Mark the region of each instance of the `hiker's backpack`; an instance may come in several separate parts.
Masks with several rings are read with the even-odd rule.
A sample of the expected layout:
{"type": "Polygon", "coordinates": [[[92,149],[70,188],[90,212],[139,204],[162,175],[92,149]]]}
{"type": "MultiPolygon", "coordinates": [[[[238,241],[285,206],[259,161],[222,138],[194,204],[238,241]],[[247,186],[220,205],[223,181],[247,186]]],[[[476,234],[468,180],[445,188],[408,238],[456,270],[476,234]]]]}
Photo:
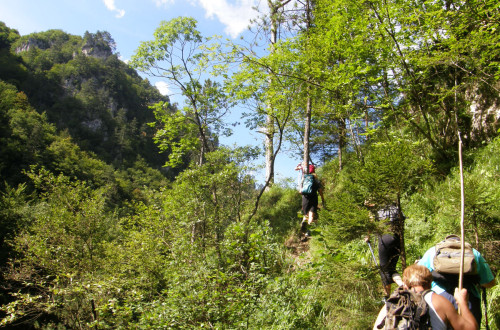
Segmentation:
{"type": "Polygon", "coordinates": [[[313,175],[311,174],[305,174],[303,177],[302,181],[301,190],[300,189],[301,194],[311,194],[313,191],[314,180],[315,180],[313,175]]]}
{"type": "Polygon", "coordinates": [[[430,321],[429,308],[423,297],[431,290],[427,290],[419,293],[399,287],[391,295],[387,300],[386,303],[387,314],[383,322],[376,327],[379,329],[427,329],[432,329],[430,321]]]}
{"type": "MultiPolygon", "coordinates": [[[[450,235],[440,242],[435,247],[435,253],[433,263],[434,271],[432,272],[433,276],[433,280],[446,289],[452,289],[458,286],[458,277],[460,272],[461,252],[461,240],[455,235],[450,235]]],[[[477,266],[472,247],[469,243],[465,242],[464,245],[464,284],[478,282],[477,266]]]]}
{"type": "MultiPolygon", "coordinates": [[[[435,250],[435,255],[433,261],[434,270],[444,274],[460,274],[461,250],[461,241],[457,236],[450,235],[436,245],[435,250]]],[[[472,247],[469,243],[465,242],[464,257],[464,274],[477,274],[477,266],[472,247]]]]}

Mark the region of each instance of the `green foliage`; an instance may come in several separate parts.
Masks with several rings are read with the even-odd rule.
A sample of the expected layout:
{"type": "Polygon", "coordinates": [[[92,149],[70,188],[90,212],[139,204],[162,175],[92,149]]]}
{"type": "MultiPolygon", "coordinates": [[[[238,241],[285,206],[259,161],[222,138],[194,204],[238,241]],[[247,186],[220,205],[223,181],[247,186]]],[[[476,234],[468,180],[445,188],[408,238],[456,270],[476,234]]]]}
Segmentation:
{"type": "Polygon", "coordinates": [[[375,318],[367,317],[367,315],[376,315],[380,307],[379,301],[380,297],[379,291],[377,287],[380,282],[379,274],[370,257],[370,253],[365,243],[360,240],[357,240],[345,245],[332,250],[336,253],[329,253],[322,256],[320,260],[324,263],[321,268],[323,276],[323,283],[320,295],[324,297],[323,302],[325,313],[325,323],[327,327],[336,329],[355,328],[371,328],[375,318]],[[343,296],[338,293],[344,292],[343,296]]]}
{"type": "Polygon", "coordinates": [[[160,193],[146,192],[144,202],[136,203],[134,213],[121,221],[124,236],[104,243],[107,259],[101,265],[101,270],[113,276],[101,283],[107,293],[94,301],[101,318],[97,325],[113,327],[209,327],[237,327],[247,325],[259,307],[257,298],[265,292],[269,276],[280,273],[284,263],[280,245],[275,241],[267,223],[244,222],[242,217],[250,190],[246,181],[240,182],[238,172],[233,163],[227,163],[227,154],[219,152],[207,155],[207,162],[201,167],[197,166],[181,174],[171,188],[160,193]]]}
{"type": "Polygon", "coordinates": [[[5,49],[10,47],[20,36],[17,30],[7,27],[4,22],[0,22],[0,49],[5,49]]]}
{"type": "MultiPolygon", "coordinates": [[[[167,152],[169,155],[169,159],[163,166],[177,167],[185,162],[185,155],[198,149],[200,142],[196,134],[197,130],[196,124],[190,121],[180,110],[173,113],[167,110],[166,104],[160,103],[152,106],[157,121],[162,126],[155,132],[154,140],[161,152],[167,152]]],[[[150,123],[153,127],[159,125],[155,123],[150,123]]]]}
{"type": "Polygon", "coordinates": [[[457,155],[458,129],[469,146],[480,145],[482,141],[495,135],[495,124],[490,120],[481,120],[481,125],[474,124],[473,104],[479,112],[486,113],[488,108],[498,102],[495,73],[498,68],[497,61],[491,56],[498,53],[497,43],[489,44],[497,36],[488,32],[499,28],[491,13],[496,11],[492,2],[472,3],[465,4],[454,2],[371,1],[360,5],[352,1],[315,1],[315,27],[307,36],[308,54],[314,54],[308,69],[316,74],[322,88],[328,90],[327,96],[321,104],[329,104],[325,109],[325,117],[331,124],[317,127],[323,131],[335,129],[335,134],[339,134],[339,148],[346,136],[350,145],[359,148],[359,134],[369,130],[369,123],[376,127],[403,126],[419,139],[425,139],[431,148],[432,156],[439,166],[439,170],[445,173],[456,163],[457,155]],[[342,131],[342,119],[346,120],[353,129],[342,131]]]}
{"type": "Polygon", "coordinates": [[[3,178],[8,182],[14,185],[22,182],[20,177],[22,169],[27,170],[32,163],[43,163],[47,155],[46,147],[55,139],[55,130],[54,126],[47,122],[45,115],[40,115],[29,105],[29,101],[24,93],[20,92],[13,86],[0,81],[0,123],[2,132],[0,135],[0,143],[1,147],[0,152],[1,157],[0,164],[0,172],[3,178]]]}
{"type": "Polygon", "coordinates": [[[154,33],[154,40],[141,43],[131,61],[132,67],[153,76],[158,75],[169,80],[173,85],[180,90],[185,99],[186,106],[179,111],[173,111],[171,119],[163,108],[165,103],[158,103],[154,108],[160,127],[155,136],[155,141],[162,151],[169,150],[173,153],[166,165],[175,167],[182,163],[184,158],[196,156],[198,164],[203,164],[205,153],[215,150],[219,134],[230,136],[231,132],[222,119],[232,105],[227,96],[222,90],[220,83],[203,78],[206,71],[210,69],[211,49],[196,28],[196,21],[188,17],[178,17],[167,22],[163,21],[154,33]],[[193,154],[196,149],[197,153],[193,154]]]}
{"type": "Polygon", "coordinates": [[[259,307],[253,313],[247,323],[249,327],[277,329],[288,328],[302,329],[319,328],[323,327],[322,320],[322,308],[320,303],[315,299],[318,292],[318,281],[313,278],[306,271],[296,276],[284,276],[268,281],[266,289],[259,298],[259,307]]]}
{"type": "Polygon", "coordinates": [[[399,137],[396,135],[387,141],[383,140],[372,144],[359,166],[353,168],[355,174],[351,176],[352,180],[364,190],[366,199],[371,201],[377,205],[385,205],[397,201],[398,197],[409,191],[425,179],[432,171],[431,161],[426,156],[427,148],[423,142],[414,142],[405,137],[399,137]]]}
{"type": "MultiPolygon", "coordinates": [[[[500,301],[500,288],[498,285],[491,289],[491,293],[487,296],[488,306],[488,318],[490,329],[500,329],[500,315],[499,311],[500,301]]],[[[497,277],[497,284],[498,282],[498,275],[497,277]]]]}
{"type": "Polygon", "coordinates": [[[98,31],[94,34],[86,31],[84,35],[84,41],[85,43],[84,48],[90,48],[90,52],[100,51],[102,52],[109,53],[113,52],[116,48],[116,44],[108,31],[98,31]]]}
{"type": "Polygon", "coordinates": [[[27,74],[26,69],[23,64],[21,58],[15,55],[10,52],[10,47],[20,36],[17,30],[8,28],[3,22],[0,22],[0,79],[18,86],[20,85],[21,81],[25,80],[27,74]]]}
{"type": "Polygon", "coordinates": [[[26,194],[26,184],[20,184],[17,188],[12,187],[5,182],[0,197],[0,227],[1,231],[0,238],[0,246],[2,247],[2,251],[0,254],[0,263],[4,264],[7,260],[10,251],[7,247],[6,241],[12,240],[15,236],[19,228],[24,228],[27,222],[26,214],[28,213],[26,209],[29,208],[28,196],[26,194]]]}
{"type": "Polygon", "coordinates": [[[259,222],[267,221],[273,230],[273,234],[284,239],[289,235],[291,231],[296,229],[300,219],[296,216],[300,213],[301,207],[301,196],[296,190],[288,188],[283,188],[278,185],[274,185],[263,194],[259,204],[259,210],[256,215],[256,221],[259,222]]]}
{"type": "MultiPolygon", "coordinates": [[[[174,107],[131,68],[113,55],[115,44],[108,32],[87,33],[81,38],[56,30],[22,36],[0,23],[0,204],[2,283],[1,327],[23,323],[44,328],[184,328],[369,329],[380,306],[381,280],[363,236],[376,228],[363,204],[367,199],[380,205],[399,198],[406,218],[405,239],[409,263],[449,233],[459,233],[460,181],[455,159],[459,129],[465,142],[465,208],[466,238],[484,255],[495,272],[499,266],[499,188],[500,142],[486,111],[493,111],[498,103],[498,21],[495,1],[445,2],[374,1],[363,3],[315,0],[308,30],[298,18],[289,21],[299,27],[298,33],[273,45],[270,55],[259,59],[237,47],[214,67],[215,52],[223,50],[219,44],[208,45],[191,18],[179,18],[160,24],[152,41],[141,43],[132,62],[140,71],[157,71],[175,83],[187,101],[185,107],[174,107]],[[306,97],[310,97],[313,110],[311,151],[327,163],[319,172],[324,182],[327,208],[322,208],[308,244],[297,241],[300,196],[295,190],[275,185],[263,193],[256,213],[252,216],[257,194],[250,164],[259,154],[252,148],[218,148],[218,135],[230,134],[223,117],[233,105],[230,96],[249,107],[249,128],[263,127],[267,115],[289,140],[300,145],[306,97]],[[226,81],[210,79],[229,78],[228,61],[242,59],[241,71],[226,81]],[[190,164],[188,168],[156,170],[166,161],[169,166],[190,164]],[[169,183],[163,174],[176,179],[169,183]],[[480,116],[488,119],[477,124],[480,116]]],[[[489,291],[489,322],[498,327],[498,288],[489,291]]]]}
{"type": "Polygon", "coordinates": [[[146,125],[154,119],[153,113],[148,109],[149,104],[167,100],[145,80],[113,54],[114,42],[108,32],[86,33],[84,38],[70,35],[59,30],[46,31],[16,38],[11,47],[20,57],[0,54],[0,61],[6,61],[10,68],[1,78],[7,81],[13,81],[27,96],[35,108],[40,112],[45,111],[48,120],[56,124],[59,130],[67,129],[76,144],[86,151],[92,151],[109,163],[113,163],[117,166],[130,166],[135,162],[137,153],[152,166],[159,168],[164,162],[164,157],[159,156],[152,140],[153,130],[146,125]],[[25,65],[28,71],[22,76],[25,65]],[[14,67],[14,61],[20,62],[14,67]]]}
{"type": "MultiPolygon", "coordinates": [[[[493,237],[498,237],[498,221],[499,217],[498,210],[498,171],[497,167],[498,159],[497,153],[499,146],[497,138],[487,147],[477,153],[476,163],[464,172],[465,216],[466,239],[481,251],[493,265],[498,265],[499,261],[495,252],[498,247],[491,241],[493,237]]],[[[448,234],[460,232],[460,214],[461,194],[459,170],[455,169],[444,181],[426,187],[420,192],[412,196],[408,211],[416,215],[411,217],[409,229],[425,240],[438,241],[448,234]],[[419,230],[422,234],[418,234],[419,230]]]]}
{"type": "MultiPolygon", "coordinates": [[[[180,17],[167,21],[163,21],[154,33],[155,41],[143,42],[137,51],[137,56],[132,57],[132,66],[142,71],[147,71],[153,62],[166,61],[173,64],[173,53],[176,43],[181,44],[181,50],[184,43],[191,43],[195,45],[202,43],[202,36],[196,29],[197,22],[193,18],[185,17],[180,17]]],[[[173,70],[170,72],[174,76],[178,74],[182,77],[187,74],[186,69],[179,64],[172,66],[173,70]]],[[[186,58],[187,62],[192,64],[200,55],[196,53],[193,58],[190,57],[186,58]]]]}
{"type": "Polygon", "coordinates": [[[323,235],[341,242],[347,242],[360,237],[373,229],[374,224],[369,221],[369,213],[367,209],[362,207],[360,203],[353,199],[353,196],[347,193],[339,192],[328,199],[328,206],[329,210],[321,210],[321,226],[324,226],[323,235]]]}
{"type": "Polygon", "coordinates": [[[52,273],[77,274],[81,272],[94,272],[99,266],[99,260],[103,253],[101,243],[110,238],[110,234],[114,221],[111,214],[106,214],[105,189],[92,189],[82,182],[70,182],[69,178],[60,175],[56,177],[42,170],[39,174],[29,173],[30,178],[34,181],[36,189],[40,191],[41,200],[35,206],[34,222],[29,226],[29,233],[20,236],[18,242],[23,245],[27,243],[25,252],[27,260],[40,266],[52,273]]]}
{"type": "Polygon", "coordinates": [[[70,182],[69,178],[60,175],[56,177],[43,169],[38,173],[31,172],[29,175],[39,192],[39,199],[31,205],[26,226],[19,229],[19,233],[12,241],[12,245],[19,255],[14,271],[8,274],[7,280],[23,284],[17,299],[1,308],[9,316],[3,320],[4,325],[20,319],[25,315],[42,312],[57,315],[67,326],[74,327],[80,315],[86,308],[89,297],[85,294],[93,280],[97,278],[104,254],[103,243],[113,239],[116,224],[111,213],[105,207],[105,189],[92,189],[81,182],[70,182]]]}

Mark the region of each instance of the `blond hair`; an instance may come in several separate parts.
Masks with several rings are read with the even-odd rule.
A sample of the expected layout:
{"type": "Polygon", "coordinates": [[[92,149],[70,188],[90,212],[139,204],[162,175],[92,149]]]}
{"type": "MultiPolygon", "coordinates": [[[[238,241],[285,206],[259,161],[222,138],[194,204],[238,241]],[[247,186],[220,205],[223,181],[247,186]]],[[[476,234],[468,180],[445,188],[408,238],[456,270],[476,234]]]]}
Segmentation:
{"type": "Polygon", "coordinates": [[[416,286],[421,286],[425,289],[430,289],[432,281],[432,275],[430,271],[424,266],[416,264],[413,264],[406,268],[403,273],[403,283],[409,288],[416,286]]]}

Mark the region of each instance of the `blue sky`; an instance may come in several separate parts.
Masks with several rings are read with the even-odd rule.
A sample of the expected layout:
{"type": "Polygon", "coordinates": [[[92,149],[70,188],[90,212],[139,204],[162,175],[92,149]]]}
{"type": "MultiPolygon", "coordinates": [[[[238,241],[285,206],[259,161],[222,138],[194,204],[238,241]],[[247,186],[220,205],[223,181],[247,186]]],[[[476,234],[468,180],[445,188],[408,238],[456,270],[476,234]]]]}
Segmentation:
{"type": "MultiPolygon", "coordinates": [[[[248,32],[249,21],[258,14],[252,7],[259,6],[266,6],[267,1],[261,0],[44,0],[0,0],[0,19],[10,28],[18,30],[21,35],[46,31],[50,29],[59,29],[71,34],[83,36],[86,31],[93,33],[100,31],[108,31],[116,42],[116,49],[122,60],[128,61],[141,42],[153,39],[153,32],[159,26],[161,21],[166,21],[179,16],[189,16],[195,18],[198,22],[198,29],[205,36],[219,35],[236,40],[248,32]]],[[[222,144],[255,145],[261,145],[264,137],[258,133],[248,131],[241,125],[236,128],[233,136],[222,140],[222,144]]],[[[276,180],[280,181],[287,177],[296,179],[295,165],[302,159],[293,159],[282,153],[276,161],[276,180]]],[[[167,82],[147,77],[163,94],[170,95],[167,82]]],[[[233,119],[238,119],[238,108],[232,114],[233,119]]],[[[260,173],[256,173],[256,177],[265,177],[263,168],[260,173]]]]}

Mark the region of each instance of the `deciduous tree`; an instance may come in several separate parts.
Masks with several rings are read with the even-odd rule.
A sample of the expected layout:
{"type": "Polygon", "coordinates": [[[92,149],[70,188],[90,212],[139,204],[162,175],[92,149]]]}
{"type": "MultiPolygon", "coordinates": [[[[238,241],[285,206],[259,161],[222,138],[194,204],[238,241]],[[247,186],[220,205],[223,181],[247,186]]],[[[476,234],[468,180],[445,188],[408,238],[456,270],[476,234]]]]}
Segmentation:
{"type": "MultiPolygon", "coordinates": [[[[175,127],[168,127],[173,123],[182,121],[196,129],[196,136],[199,141],[195,147],[191,138],[177,140],[175,149],[182,155],[196,147],[198,152],[198,164],[202,166],[206,153],[214,150],[212,133],[219,132],[223,125],[222,118],[230,106],[220,88],[220,84],[206,79],[207,70],[210,70],[209,53],[207,41],[196,29],[196,22],[193,18],[179,17],[167,22],[162,22],[154,33],[155,39],[151,41],[142,42],[132,59],[131,63],[133,67],[150,75],[166,79],[179,90],[186,100],[186,106],[177,111],[177,121],[163,121],[162,125],[169,131],[179,129],[175,127]]],[[[162,145],[164,149],[172,140],[165,139],[162,145]]],[[[162,139],[161,132],[155,139],[162,139]]],[[[175,161],[168,165],[176,165],[175,161]]],[[[166,119],[163,115],[159,120],[166,119]]],[[[228,133],[226,130],[221,133],[228,133]]]]}

